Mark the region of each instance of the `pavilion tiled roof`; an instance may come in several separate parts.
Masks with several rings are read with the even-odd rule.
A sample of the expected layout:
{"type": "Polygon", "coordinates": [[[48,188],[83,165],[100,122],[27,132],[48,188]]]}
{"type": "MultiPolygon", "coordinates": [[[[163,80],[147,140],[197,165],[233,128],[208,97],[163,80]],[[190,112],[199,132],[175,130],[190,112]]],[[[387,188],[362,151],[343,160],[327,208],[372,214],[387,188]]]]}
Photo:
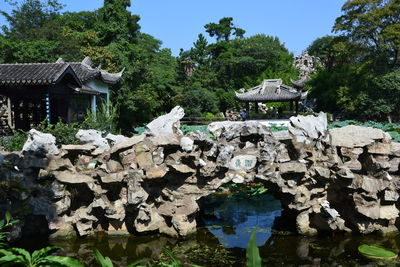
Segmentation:
{"type": "Polygon", "coordinates": [[[69,63],[76,74],[81,81],[84,82],[98,78],[100,75],[100,71],[97,69],[89,68],[85,66],[79,62],[71,62],[73,63],[69,63]]]}
{"type": "Polygon", "coordinates": [[[57,82],[58,80],[69,67],[70,69],[70,65],[66,63],[29,63],[27,64],[0,64],[0,84],[15,84],[38,85],[44,85],[53,84],[57,82]]]}
{"type": "Polygon", "coordinates": [[[123,71],[116,73],[109,73],[103,70],[100,67],[94,68],[90,58],[86,57],[82,62],[66,62],[62,59],[58,59],[55,63],[40,63],[8,64],[0,64],[0,85],[9,84],[41,85],[55,84],[64,73],[70,68],[79,81],[81,83],[95,79],[99,79],[108,84],[116,84],[121,78],[123,71]]]}
{"type": "Polygon", "coordinates": [[[301,100],[301,92],[299,92],[295,89],[289,86],[282,84],[282,79],[266,79],[259,85],[243,93],[236,93],[236,97],[239,101],[246,102],[271,102],[292,101],[301,100]]]}

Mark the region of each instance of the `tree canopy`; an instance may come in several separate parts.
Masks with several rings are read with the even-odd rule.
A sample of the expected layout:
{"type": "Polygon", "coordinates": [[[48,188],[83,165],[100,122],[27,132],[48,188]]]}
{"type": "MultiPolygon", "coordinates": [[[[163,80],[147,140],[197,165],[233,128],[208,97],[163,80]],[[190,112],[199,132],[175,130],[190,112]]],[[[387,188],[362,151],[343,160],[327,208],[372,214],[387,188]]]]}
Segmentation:
{"type": "MultiPolygon", "coordinates": [[[[119,127],[126,132],[132,131],[133,127],[147,122],[162,113],[167,112],[175,105],[182,105],[189,116],[202,116],[209,113],[225,112],[240,105],[234,98],[234,92],[242,88],[250,88],[260,83],[263,79],[282,78],[286,84],[297,78],[298,72],[293,66],[293,56],[277,37],[260,34],[245,36],[246,31],[235,24],[232,17],[221,18],[217,23],[213,22],[204,25],[205,33],[200,33],[190,49],[181,51],[178,57],[173,56],[170,49],[161,48],[162,42],[152,36],[141,31],[139,16],[128,10],[131,4],[129,0],[105,0],[103,6],[94,11],[63,12],[64,7],[58,0],[23,0],[11,1],[14,9],[9,13],[0,11],[9,24],[2,26],[0,36],[0,63],[28,62],[54,62],[59,56],[68,61],[81,61],[86,55],[109,72],[117,72],[125,68],[122,82],[112,88],[111,100],[118,108],[119,127]],[[206,34],[216,39],[208,40],[206,34]]],[[[311,96],[317,99],[318,108],[351,118],[368,119],[400,119],[398,104],[394,99],[399,93],[400,2],[396,0],[349,0],[343,6],[341,16],[336,19],[333,30],[337,35],[330,35],[317,38],[308,48],[310,54],[319,57],[324,64],[310,82],[311,96]]]]}
{"type": "Polygon", "coordinates": [[[397,81],[399,73],[400,23],[400,2],[395,0],[349,0],[342,7],[343,14],[336,19],[333,30],[339,36],[326,36],[315,40],[309,47],[310,53],[323,59],[325,63],[325,69],[321,70],[311,82],[312,90],[312,96],[316,98],[320,109],[336,113],[349,118],[383,120],[400,120],[397,99],[400,86],[397,81]]]}

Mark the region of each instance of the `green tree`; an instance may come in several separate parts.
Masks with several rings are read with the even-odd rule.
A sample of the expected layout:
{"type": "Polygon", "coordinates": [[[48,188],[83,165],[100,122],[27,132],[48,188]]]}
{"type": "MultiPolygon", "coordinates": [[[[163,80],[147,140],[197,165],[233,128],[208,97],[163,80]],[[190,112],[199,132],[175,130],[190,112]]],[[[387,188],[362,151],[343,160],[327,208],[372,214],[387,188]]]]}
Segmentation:
{"type": "Polygon", "coordinates": [[[311,96],[316,98],[319,109],[341,114],[348,118],[364,120],[368,119],[379,120],[398,120],[400,114],[397,108],[398,88],[398,74],[400,39],[399,31],[400,27],[400,2],[392,0],[349,0],[342,7],[343,15],[337,18],[333,30],[341,35],[336,37],[328,36],[316,40],[309,47],[311,54],[319,56],[326,62],[327,68],[319,72],[310,83],[312,88],[311,96]]]}
{"type": "Polygon", "coordinates": [[[336,40],[337,37],[329,35],[326,36],[318,38],[312,42],[310,46],[308,46],[307,50],[311,56],[314,56],[319,58],[323,63],[325,68],[331,71],[334,65],[335,59],[335,53],[334,44],[336,40]]]}
{"type": "Polygon", "coordinates": [[[126,9],[131,6],[131,0],[104,0],[104,6],[99,10],[101,18],[100,30],[102,37],[102,42],[106,45],[112,42],[130,42],[135,40],[139,31],[140,27],[138,23],[140,19],[139,15],[134,15],[126,9]]]}
{"type": "Polygon", "coordinates": [[[191,87],[187,88],[183,95],[182,105],[185,110],[187,116],[199,117],[207,113],[215,113],[218,111],[217,104],[217,99],[215,95],[211,92],[205,88],[202,88],[199,83],[194,83],[191,87]]]}
{"type": "Polygon", "coordinates": [[[242,29],[237,27],[233,24],[233,18],[231,17],[225,17],[221,19],[220,18],[219,23],[209,23],[204,26],[205,29],[208,34],[212,37],[216,37],[218,42],[219,41],[228,41],[230,40],[232,35],[234,35],[238,38],[243,38],[244,34],[245,34],[245,30],[242,29]]]}
{"type": "Polygon", "coordinates": [[[6,18],[10,26],[3,26],[2,29],[5,34],[15,39],[24,40],[37,40],[37,31],[41,29],[45,24],[60,15],[60,10],[64,7],[56,0],[49,0],[45,1],[37,0],[25,0],[21,2],[6,1],[14,7],[10,14],[4,11],[0,11],[0,14],[6,18]]]}
{"type": "Polygon", "coordinates": [[[369,56],[373,57],[378,67],[384,69],[387,67],[392,68],[398,65],[399,60],[400,38],[400,2],[397,0],[349,0],[342,6],[343,15],[337,18],[333,30],[337,33],[342,33],[353,41],[359,43],[368,48],[369,56]]]}

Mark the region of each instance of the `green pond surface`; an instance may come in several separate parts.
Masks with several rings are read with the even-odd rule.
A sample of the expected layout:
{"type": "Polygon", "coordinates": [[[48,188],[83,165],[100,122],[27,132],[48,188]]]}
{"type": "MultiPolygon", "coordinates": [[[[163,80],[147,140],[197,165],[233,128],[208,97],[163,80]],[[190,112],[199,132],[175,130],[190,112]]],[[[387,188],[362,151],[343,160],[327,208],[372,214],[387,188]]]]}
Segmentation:
{"type": "Polygon", "coordinates": [[[160,259],[169,260],[163,253],[164,247],[170,250],[185,263],[196,264],[203,266],[245,266],[245,248],[253,230],[257,231],[256,240],[264,266],[379,266],[398,266],[391,263],[381,263],[362,257],[357,249],[360,244],[378,245],[398,253],[400,249],[400,235],[383,236],[377,235],[342,235],[319,237],[304,237],[284,232],[279,232],[272,230],[276,216],[280,216],[280,202],[269,195],[247,199],[226,198],[226,196],[214,195],[203,200],[201,204],[203,213],[199,219],[201,226],[196,233],[184,239],[176,239],[161,235],[135,236],[109,236],[103,232],[87,238],[81,239],[46,240],[34,239],[25,240],[19,245],[31,249],[37,249],[47,245],[56,245],[65,249],[59,254],[70,256],[78,259],[89,266],[93,266],[93,249],[97,248],[102,254],[111,258],[116,266],[124,266],[140,258],[160,259]]]}

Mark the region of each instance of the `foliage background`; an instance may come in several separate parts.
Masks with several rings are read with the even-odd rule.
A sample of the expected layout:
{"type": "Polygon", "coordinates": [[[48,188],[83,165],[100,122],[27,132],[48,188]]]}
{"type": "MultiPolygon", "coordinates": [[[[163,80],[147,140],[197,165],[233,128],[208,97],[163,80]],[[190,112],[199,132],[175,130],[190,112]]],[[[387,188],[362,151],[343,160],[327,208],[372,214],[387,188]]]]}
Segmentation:
{"type": "MultiPolygon", "coordinates": [[[[230,109],[237,109],[241,106],[234,98],[234,91],[255,86],[267,78],[282,78],[285,84],[290,84],[290,79],[297,79],[298,72],[293,66],[293,56],[277,37],[260,34],[246,37],[246,31],[235,24],[231,16],[204,25],[205,32],[216,40],[210,43],[204,35],[200,33],[189,50],[181,50],[180,55],[174,58],[170,49],[161,48],[162,42],[154,37],[141,31],[139,16],[128,11],[132,1],[126,0],[104,0],[104,5],[95,11],[61,12],[63,6],[56,0],[20,0],[11,2],[14,7],[10,13],[0,12],[8,20],[8,26],[3,25],[0,34],[0,63],[31,62],[55,62],[60,56],[67,61],[80,61],[86,56],[90,56],[96,64],[111,72],[117,72],[125,68],[122,82],[112,88],[111,100],[116,107],[116,127],[124,133],[131,133],[134,127],[141,126],[160,114],[167,112],[176,105],[182,105],[189,117],[199,117],[208,114],[220,115],[230,109]]],[[[396,121],[400,120],[400,72],[399,68],[400,28],[400,2],[395,0],[347,0],[342,7],[342,16],[338,17],[333,26],[334,35],[317,38],[308,48],[310,54],[319,57],[323,63],[319,71],[308,84],[311,98],[316,98],[317,109],[332,113],[338,118],[359,120],[396,121]]]]}
{"type": "Polygon", "coordinates": [[[205,25],[205,31],[217,40],[210,44],[201,33],[188,51],[182,51],[178,57],[172,56],[170,49],[161,48],[162,42],[140,30],[140,17],[127,10],[132,2],[128,0],[105,0],[102,7],[94,11],[70,12],[61,12],[63,6],[56,0],[21,0],[9,1],[14,7],[10,13],[0,12],[8,20],[8,26],[3,25],[0,35],[0,63],[31,62],[54,62],[60,57],[67,61],[79,62],[86,56],[91,57],[94,62],[110,72],[117,72],[125,68],[122,82],[112,88],[111,100],[117,107],[117,127],[125,133],[131,132],[134,126],[139,126],[168,111],[176,105],[182,105],[186,110],[188,116],[202,116],[208,113],[217,114],[240,105],[234,100],[234,91],[243,87],[247,88],[252,87],[265,78],[281,77],[287,82],[292,78],[296,78],[296,71],[292,66],[293,56],[276,37],[261,35],[245,37],[245,30],[235,25],[231,17],[222,18],[219,22],[211,22],[205,25]]]}

